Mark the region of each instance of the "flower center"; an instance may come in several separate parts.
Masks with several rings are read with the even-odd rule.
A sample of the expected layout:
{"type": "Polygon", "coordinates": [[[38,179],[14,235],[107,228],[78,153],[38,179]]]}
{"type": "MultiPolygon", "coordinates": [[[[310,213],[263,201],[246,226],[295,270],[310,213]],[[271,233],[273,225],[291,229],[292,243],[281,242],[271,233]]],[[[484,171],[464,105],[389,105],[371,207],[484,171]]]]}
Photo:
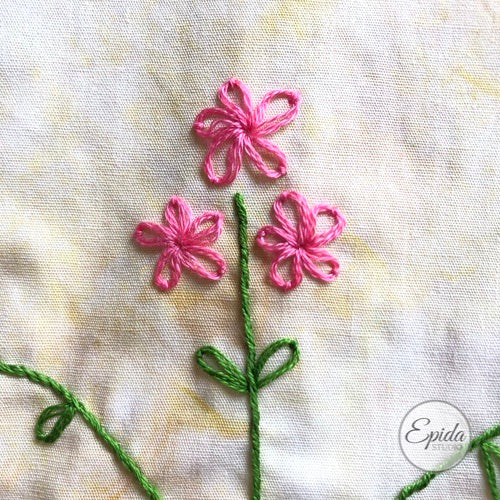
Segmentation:
{"type": "Polygon", "coordinates": [[[257,125],[253,117],[249,116],[250,117],[246,117],[246,119],[241,121],[241,128],[243,132],[247,135],[253,135],[257,127],[257,125]]]}
{"type": "Polygon", "coordinates": [[[172,242],[172,246],[177,250],[181,251],[184,247],[184,240],[182,236],[183,235],[177,235],[173,238],[172,242]]]}

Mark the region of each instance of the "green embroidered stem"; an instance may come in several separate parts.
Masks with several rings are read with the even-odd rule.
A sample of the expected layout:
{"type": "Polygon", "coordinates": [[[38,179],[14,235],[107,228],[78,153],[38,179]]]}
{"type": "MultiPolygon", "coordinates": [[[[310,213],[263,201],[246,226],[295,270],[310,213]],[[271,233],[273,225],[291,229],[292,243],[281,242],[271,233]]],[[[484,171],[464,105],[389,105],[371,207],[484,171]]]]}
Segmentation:
{"type": "Polygon", "coordinates": [[[258,399],[258,391],[291,369],[298,363],[300,355],[297,341],[289,338],[283,338],[269,344],[257,358],[255,339],[253,332],[250,309],[249,288],[250,277],[248,264],[249,258],[247,227],[247,216],[243,196],[237,192],[235,196],[235,203],[239,226],[239,241],[241,276],[240,283],[245,337],[248,350],[246,371],[246,375],[228,358],[213,346],[204,346],[196,352],[197,363],[206,373],[227,387],[237,392],[249,394],[251,417],[252,469],[253,485],[253,500],[259,500],[261,496],[260,436],[259,426],[260,418],[258,399]],[[290,350],[290,356],[283,364],[269,373],[261,377],[262,372],[267,362],[275,353],[284,348],[290,350]]]}
{"type": "Polygon", "coordinates": [[[247,374],[251,413],[252,468],[253,472],[253,496],[254,500],[259,500],[261,495],[260,441],[260,432],[259,428],[260,420],[260,414],[258,404],[258,389],[256,369],[256,348],[251,319],[249,293],[249,285],[250,281],[248,264],[249,256],[247,228],[248,224],[247,219],[247,215],[243,197],[239,192],[234,197],[239,224],[239,239],[241,276],[240,280],[242,304],[242,310],[245,336],[248,350],[247,361],[247,374]]]}
{"type": "Polygon", "coordinates": [[[493,460],[493,456],[500,457],[500,447],[490,442],[486,442],[481,445],[482,456],[483,462],[491,493],[494,500],[500,500],[500,493],[496,481],[496,475],[495,468],[493,460]]]}
{"type": "MultiPolygon", "coordinates": [[[[492,495],[494,500],[500,500],[500,494],[496,482],[496,476],[492,456],[493,454],[500,458],[500,447],[488,441],[500,435],[500,424],[487,430],[475,438],[469,443],[468,452],[476,448],[480,447],[482,452],[482,457],[486,474],[492,495]]],[[[415,493],[420,491],[427,487],[430,482],[440,473],[436,472],[427,472],[414,482],[404,487],[397,497],[397,500],[405,500],[415,493]]]]}
{"type": "Polygon", "coordinates": [[[65,400],[65,403],[48,407],[39,416],[36,426],[36,433],[37,439],[49,443],[56,441],[71,421],[77,411],[90,426],[109,446],[115,453],[127,469],[133,474],[152,500],[160,500],[161,496],[157,490],[142,473],[139,467],[134,461],[123,449],[116,439],[105,430],[97,417],[88,410],[75,396],[59,383],[45,374],[32,370],[21,365],[9,365],[0,361],[0,372],[6,374],[28,379],[37,384],[51,389],[65,400]],[[45,422],[59,417],[50,432],[45,433],[43,429],[45,422]]]}

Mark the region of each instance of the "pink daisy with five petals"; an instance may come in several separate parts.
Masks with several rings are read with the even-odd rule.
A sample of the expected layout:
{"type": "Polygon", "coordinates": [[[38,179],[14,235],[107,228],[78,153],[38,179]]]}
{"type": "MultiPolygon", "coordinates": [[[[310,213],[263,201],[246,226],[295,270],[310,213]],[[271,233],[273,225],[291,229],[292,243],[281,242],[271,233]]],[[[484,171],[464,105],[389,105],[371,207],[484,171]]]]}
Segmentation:
{"type": "Polygon", "coordinates": [[[154,273],[154,282],[161,290],[168,290],[176,286],[180,278],[183,266],[202,277],[213,280],[219,280],[226,271],[226,264],[223,258],[219,253],[208,246],[216,241],[222,232],[223,216],[220,212],[209,211],[194,219],[189,205],[179,197],[172,197],[165,210],[165,219],[167,224],[163,225],[152,222],[142,222],[138,224],[133,236],[138,243],[145,247],[154,247],[162,249],[154,273]],[[211,271],[204,267],[197,258],[212,262],[215,266],[215,270],[211,271]],[[168,274],[168,278],[163,277],[166,270],[168,274]]]}
{"type": "Polygon", "coordinates": [[[282,193],[274,203],[274,213],[281,227],[273,226],[266,226],[260,229],[256,237],[258,245],[275,255],[270,272],[270,278],[276,286],[286,291],[294,289],[302,282],[304,270],[317,279],[328,282],[333,280],[339,274],[339,263],[335,257],[322,247],[336,239],[342,232],[346,223],[345,219],[337,208],[327,204],[319,204],[312,208],[308,204],[304,196],[296,192],[287,191],[282,193]],[[326,215],[334,219],[333,226],[324,231],[318,232],[317,227],[317,219],[318,215],[326,215]],[[296,211],[297,221],[296,225],[287,217],[283,209],[284,202],[292,202],[296,211]],[[291,262],[291,278],[287,280],[282,277],[279,270],[279,266],[287,261],[291,262]],[[327,265],[327,271],[322,270],[317,264],[327,265]]]}

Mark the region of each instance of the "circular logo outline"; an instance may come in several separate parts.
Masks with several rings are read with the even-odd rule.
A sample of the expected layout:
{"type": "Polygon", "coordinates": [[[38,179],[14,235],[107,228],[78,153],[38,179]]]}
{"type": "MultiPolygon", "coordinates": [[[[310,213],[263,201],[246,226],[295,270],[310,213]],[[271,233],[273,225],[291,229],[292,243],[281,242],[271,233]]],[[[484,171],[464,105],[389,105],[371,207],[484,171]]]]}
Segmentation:
{"type": "Polygon", "coordinates": [[[406,460],[419,470],[426,472],[441,472],[452,469],[464,459],[467,453],[472,437],[470,424],[468,419],[462,411],[455,405],[447,401],[436,399],[430,399],[417,404],[407,411],[402,420],[398,432],[398,443],[401,451],[406,460]],[[405,451],[402,444],[402,428],[409,414],[420,406],[429,403],[440,403],[451,407],[458,412],[466,423],[468,432],[468,439],[465,446],[465,451],[459,460],[452,465],[444,468],[427,469],[415,464],[408,456],[405,451]]]}

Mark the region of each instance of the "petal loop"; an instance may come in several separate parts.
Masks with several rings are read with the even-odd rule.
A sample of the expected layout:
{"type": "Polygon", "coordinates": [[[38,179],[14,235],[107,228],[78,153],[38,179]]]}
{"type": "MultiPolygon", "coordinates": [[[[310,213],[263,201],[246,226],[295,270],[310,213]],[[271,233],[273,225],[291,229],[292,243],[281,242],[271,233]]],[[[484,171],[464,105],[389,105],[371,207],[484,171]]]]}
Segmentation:
{"type": "Polygon", "coordinates": [[[340,265],[336,258],[326,250],[317,248],[309,251],[303,257],[303,263],[304,267],[312,277],[324,281],[329,282],[335,279],[338,275],[340,265]],[[316,263],[323,263],[327,265],[329,270],[328,272],[324,272],[321,268],[316,265],[316,263]]]}
{"type": "Polygon", "coordinates": [[[245,151],[248,156],[256,167],[269,178],[277,179],[287,174],[287,162],[285,154],[275,145],[271,142],[260,138],[256,138],[252,141],[248,139],[245,143],[245,151]],[[257,148],[261,149],[267,156],[275,160],[276,165],[276,169],[268,168],[257,148]]]}
{"type": "Polygon", "coordinates": [[[207,176],[212,183],[225,185],[233,182],[241,168],[243,157],[243,150],[241,144],[241,138],[234,139],[234,132],[229,133],[225,128],[222,132],[219,132],[214,140],[210,145],[204,161],[204,169],[207,176]],[[226,155],[226,170],[224,174],[218,175],[215,171],[213,163],[213,158],[215,154],[225,143],[230,143],[230,145],[226,155]]]}
{"type": "Polygon", "coordinates": [[[205,245],[213,243],[218,239],[222,232],[223,220],[224,218],[222,213],[213,211],[209,211],[198,217],[192,222],[192,237],[194,242],[199,245],[205,245]],[[202,226],[207,223],[210,225],[198,231],[197,230],[202,226]]]}
{"type": "Polygon", "coordinates": [[[226,271],[226,264],[222,256],[216,251],[208,247],[202,246],[192,246],[182,257],[181,261],[184,267],[194,272],[200,276],[212,280],[219,280],[226,271]],[[198,259],[198,256],[215,264],[215,270],[212,271],[207,269],[203,265],[198,259]]]}
{"type": "Polygon", "coordinates": [[[207,108],[203,110],[196,116],[193,127],[200,137],[208,139],[215,139],[216,134],[225,127],[235,126],[233,114],[222,108],[213,107],[211,108],[207,108]],[[210,119],[214,120],[207,126],[205,125],[205,121],[210,119]]]}
{"type": "Polygon", "coordinates": [[[287,240],[288,239],[288,235],[283,229],[272,226],[264,226],[257,232],[256,240],[259,246],[265,250],[270,252],[279,253],[283,251],[290,246],[287,240]],[[270,241],[269,237],[273,238],[277,241],[270,241]]]}
{"type": "Polygon", "coordinates": [[[280,288],[286,291],[294,289],[301,283],[303,278],[302,259],[298,253],[289,250],[285,250],[276,257],[271,266],[270,277],[273,283],[280,288]],[[288,280],[282,277],[280,273],[279,266],[289,259],[291,261],[290,278],[288,280]]]}
{"type": "Polygon", "coordinates": [[[231,112],[238,116],[242,122],[246,122],[248,116],[251,112],[253,107],[251,97],[250,90],[240,81],[234,78],[232,78],[220,87],[218,94],[219,99],[224,106],[231,112]],[[230,97],[228,92],[235,89],[240,95],[242,100],[242,104],[241,106],[235,103],[230,97]]]}
{"type": "Polygon", "coordinates": [[[334,219],[334,222],[331,228],[320,233],[317,233],[316,237],[316,241],[319,246],[325,245],[336,239],[343,231],[346,224],[346,220],[337,208],[327,204],[319,204],[314,207],[313,212],[317,221],[317,217],[323,214],[327,214],[329,217],[334,219]]]}
{"type": "Polygon", "coordinates": [[[151,222],[140,222],[136,228],[133,237],[139,244],[145,247],[163,247],[171,236],[171,233],[167,227],[151,222]]]}
{"type": "Polygon", "coordinates": [[[190,207],[181,197],[173,196],[169,202],[165,210],[165,218],[170,227],[175,231],[183,233],[188,230],[192,217],[192,212],[190,207]]]}
{"type": "Polygon", "coordinates": [[[255,113],[257,120],[260,124],[258,128],[259,132],[263,135],[268,135],[274,133],[295,119],[298,114],[300,102],[300,94],[297,92],[289,90],[273,90],[275,91],[268,92],[257,107],[255,113]],[[266,110],[271,102],[281,98],[283,98],[287,100],[290,107],[288,110],[268,119],[264,120],[266,110]]]}
{"type": "Polygon", "coordinates": [[[176,286],[179,281],[181,274],[181,267],[179,257],[172,255],[172,251],[165,250],[158,260],[154,273],[154,282],[160,289],[166,291],[176,286]],[[170,277],[166,278],[163,275],[166,268],[170,277]]]}
{"type": "Polygon", "coordinates": [[[309,239],[314,235],[316,224],[314,215],[309,206],[304,196],[296,192],[290,191],[284,191],[274,203],[274,210],[276,218],[281,224],[284,229],[292,235],[297,235],[297,244],[303,243],[309,239]],[[297,229],[293,223],[287,216],[283,208],[284,202],[290,202],[297,212],[297,229]]]}

